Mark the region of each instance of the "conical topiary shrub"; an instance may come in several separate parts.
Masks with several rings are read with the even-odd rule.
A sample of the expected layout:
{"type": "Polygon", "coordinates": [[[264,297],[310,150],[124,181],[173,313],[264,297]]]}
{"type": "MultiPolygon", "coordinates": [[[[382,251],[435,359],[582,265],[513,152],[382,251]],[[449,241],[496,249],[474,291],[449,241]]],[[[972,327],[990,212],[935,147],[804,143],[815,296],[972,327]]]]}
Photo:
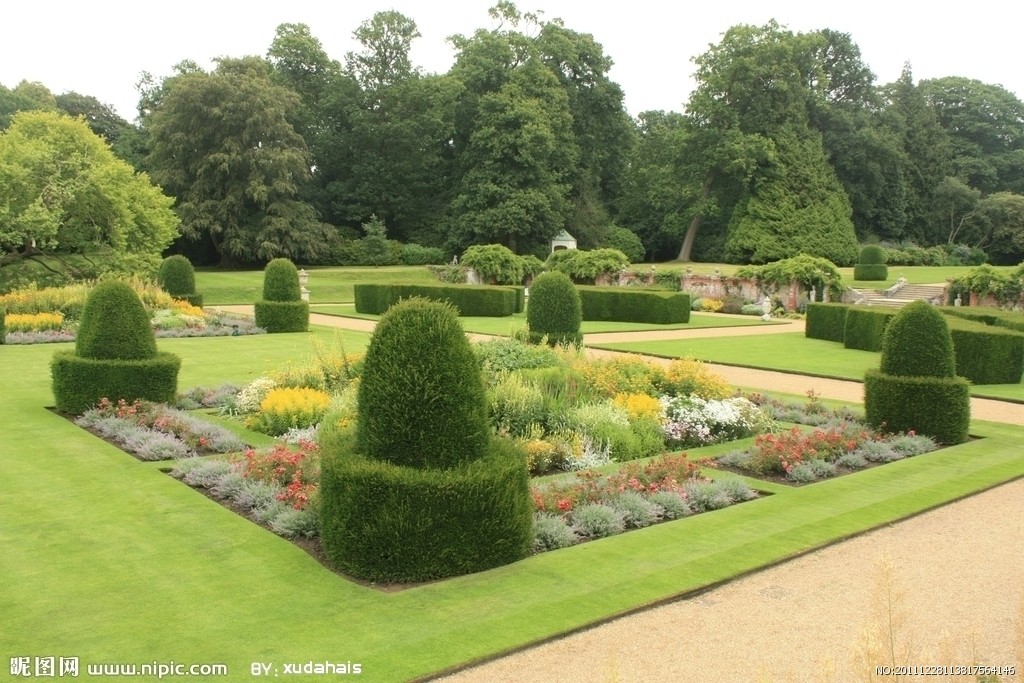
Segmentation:
{"type": "Polygon", "coordinates": [[[269,261],[264,272],[264,283],[263,300],[256,302],[254,307],[256,324],[271,333],[296,332],[308,331],[309,319],[309,303],[301,300],[301,288],[296,267],[289,259],[280,258],[269,261]]]}
{"type": "Polygon", "coordinates": [[[580,331],[582,320],[582,308],[580,296],[570,278],[564,273],[557,271],[551,271],[540,274],[536,277],[530,287],[527,308],[527,324],[531,342],[540,343],[545,337],[550,345],[563,344],[578,345],[582,343],[582,335],[580,331]]]}
{"type": "Polygon", "coordinates": [[[880,369],[867,372],[865,378],[865,412],[868,423],[877,428],[898,432],[913,430],[933,438],[942,443],[960,443],[967,440],[970,418],[969,382],[955,375],[955,357],[948,325],[943,315],[932,306],[920,300],[907,305],[898,313],[886,329],[883,337],[880,369]]]}
{"type": "Polygon", "coordinates": [[[172,255],[162,261],[157,274],[157,281],[161,288],[174,298],[184,300],[196,307],[202,307],[202,295],[195,292],[195,272],[191,263],[184,255],[172,255]]]}
{"type": "Polygon", "coordinates": [[[866,245],[861,251],[857,262],[854,267],[854,280],[861,281],[882,281],[888,278],[888,270],[886,265],[887,257],[885,250],[879,245],[866,245]]]}
{"type": "Polygon", "coordinates": [[[323,548],[333,564],[352,575],[375,581],[418,581],[479,571],[521,559],[528,553],[532,534],[532,514],[525,454],[517,444],[490,438],[482,378],[454,309],[449,304],[413,298],[396,303],[382,316],[368,348],[359,391],[357,428],[344,429],[328,420],[321,428],[321,477],[319,510],[323,548]]]}
{"type": "Polygon", "coordinates": [[[180,360],[176,355],[158,351],[150,320],[140,299],[128,284],[113,279],[97,284],[87,298],[77,333],[75,352],[56,352],[51,363],[52,384],[57,409],[64,413],[79,414],[98,403],[101,398],[130,400],[141,399],[168,403],[175,398],[180,360]]]}

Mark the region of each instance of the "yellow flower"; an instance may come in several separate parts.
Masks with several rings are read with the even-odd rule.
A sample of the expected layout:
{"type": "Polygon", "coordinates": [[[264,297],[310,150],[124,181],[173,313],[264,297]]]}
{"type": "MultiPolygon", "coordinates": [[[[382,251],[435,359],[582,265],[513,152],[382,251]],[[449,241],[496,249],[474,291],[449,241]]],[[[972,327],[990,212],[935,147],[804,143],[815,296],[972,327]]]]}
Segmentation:
{"type": "Polygon", "coordinates": [[[60,330],[62,326],[64,318],[63,313],[44,313],[24,314],[12,313],[5,316],[5,324],[8,330],[12,332],[28,332],[52,330],[60,330]]]}

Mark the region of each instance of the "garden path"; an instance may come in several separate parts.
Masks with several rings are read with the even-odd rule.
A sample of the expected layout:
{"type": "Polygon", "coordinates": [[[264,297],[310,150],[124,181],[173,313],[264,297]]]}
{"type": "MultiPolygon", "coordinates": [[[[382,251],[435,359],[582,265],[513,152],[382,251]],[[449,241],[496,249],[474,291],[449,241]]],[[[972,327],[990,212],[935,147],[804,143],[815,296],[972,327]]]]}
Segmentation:
{"type": "MultiPolygon", "coordinates": [[[[802,395],[811,390],[823,397],[859,403],[863,401],[863,385],[859,382],[798,375],[772,371],[709,363],[709,367],[731,384],[745,389],[766,390],[802,395]]],[[[622,341],[648,341],[655,340],[739,336],[793,332],[804,332],[804,320],[787,320],[785,324],[756,326],[663,330],[585,335],[584,343],[610,343],[622,341]]],[[[989,399],[971,398],[972,416],[978,419],[1024,425],[1024,405],[989,399]]],[[[313,324],[329,327],[371,332],[376,321],[312,313],[310,317],[313,324]]],[[[220,310],[252,315],[253,306],[235,305],[214,307],[220,310]]],[[[610,356],[620,352],[588,348],[588,353],[597,356],[610,356]]],[[[669,364],[670,360],[653,358],[655,362],[669,364]]],[[[487,338],[483,334],[470,336],[478,339],[487,338]]],[[[748,320],[748,316],[739,316],[748,320]]]]}

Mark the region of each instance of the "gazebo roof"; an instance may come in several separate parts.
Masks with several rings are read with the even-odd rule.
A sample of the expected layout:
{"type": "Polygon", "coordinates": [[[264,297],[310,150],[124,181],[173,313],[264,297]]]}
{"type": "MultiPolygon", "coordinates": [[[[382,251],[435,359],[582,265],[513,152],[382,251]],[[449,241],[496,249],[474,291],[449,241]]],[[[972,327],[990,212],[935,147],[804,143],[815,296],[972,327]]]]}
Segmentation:
{"type": "Polygon", "coordinates": [[[552,238],[552,241],[575,241],[575,238],[565,230],[563,228],[559,233],[552,238]]]}

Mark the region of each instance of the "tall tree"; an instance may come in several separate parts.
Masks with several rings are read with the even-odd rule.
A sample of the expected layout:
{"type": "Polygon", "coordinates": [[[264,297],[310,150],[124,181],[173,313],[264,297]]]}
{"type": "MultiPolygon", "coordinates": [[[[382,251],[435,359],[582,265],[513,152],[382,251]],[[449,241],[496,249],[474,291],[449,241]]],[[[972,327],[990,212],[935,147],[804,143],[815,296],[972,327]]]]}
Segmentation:
{"type": "Polygon", "coordinates": [[[906,182],[906,220],[903,238],[929,244],[946,242],[946,233],[941,222],[935,220],[935,192],[946,177],[951,175],[952,152],[948,135],[942,127],[935,112],[914,80],[911,67],[907,64],[896,82],[884,86],[881,90],[884,106],[880,121],[881,125],[897,137],[903,157],[903,176],[906,182]]]}
{"type": "Polygon", "coordinates": [[[222,262],[254,263],[282,256],[297,260],[318,257],[329,242],[333,231],[319,221],[311,205],[299,199],[302,187],[310,178],[310,157],[302,137],[296,132],[288,116],[300,106],[296,93],[273,82],[269,64],[261,58],[219,59],[215,72],[189,71],[164,84],[164,92],[148,121],[152,137],[152,152],[149,159],[154,177],[178,198],[176,206],[185,233],[195,239],[208,236],[222,262]]]}
{"type": "Polygon", "coordinates": [[[920,87],[923,96],[935,112],[939,123],[949,136],[952,155],[952,173],[971,186],[986,194],[1001,191],[1024,193],[1024,105],[1018,97],[1001,86],[961,77],[949,77],[922,81],[920,87]]]}
{"type": "Polygon", "coordinates": [[[131,166],[114,155],[104,140],[92,132],[84,121],[53,112],[33,111],[16,114],[9,128],[0,134],[0,267],[39,257],[105,252],[107,267],[120,272],[154,272],[162,251],[178,233],[178,221],[171,208],[172,201],[143,174],[136,173],[131,166]]]}
{"type": "Polygon", "coordinates": [[[754,263],[764,263],[805,253],[826,258],[838,265],[852,265],[856,260],[859,248],[852,221],[849,201],[825,156],[820,136],[817,132],[780,130],[775,137],[776,155],[772,162],[759,169],[753,178],[751,191],[733,212],[726,245],[727,254],[733,261],[754,263]]]}

